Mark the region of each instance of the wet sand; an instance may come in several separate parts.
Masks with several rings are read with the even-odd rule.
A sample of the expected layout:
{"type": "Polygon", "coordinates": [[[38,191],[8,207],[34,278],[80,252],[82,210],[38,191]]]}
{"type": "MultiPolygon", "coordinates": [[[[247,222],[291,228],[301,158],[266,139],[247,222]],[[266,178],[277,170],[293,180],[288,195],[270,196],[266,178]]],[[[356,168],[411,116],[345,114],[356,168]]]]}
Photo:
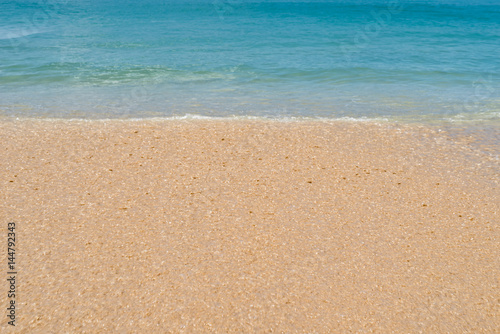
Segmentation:
{"type": "MultiPolygon", "coordinates": [[[[495,333],[500,327],[500,199],[498,158],[475,145],[472,137],[451,134],[420,126],[340,122],[192,121],[5,121],[0,122],[0,211],[6,244],[8,221],[16,222],[18,275],[16,331],[35,333],[83,332],[89,333],[128,332],[146,333],[249,332],[374,332],[495,333]]],[[[4,280],[0,293],[0,306],[7,308],[7,284],[4,280]]],[[[2,331],[8,328],[5,310],[1,320],[2,331]]]]}

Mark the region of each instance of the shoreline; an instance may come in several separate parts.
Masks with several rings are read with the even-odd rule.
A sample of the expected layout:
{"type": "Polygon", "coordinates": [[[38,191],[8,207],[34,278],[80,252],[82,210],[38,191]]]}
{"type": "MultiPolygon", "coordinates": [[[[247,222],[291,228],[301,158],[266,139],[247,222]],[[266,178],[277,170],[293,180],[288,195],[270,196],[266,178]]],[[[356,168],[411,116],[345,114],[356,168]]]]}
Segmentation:
{"type": "MultiPolygon", "coordinates": [[[[353,122],[288,122],[200,120],[74,121],[0,121],[0,133],[4,142],[0,157],[0,181],[5,191],[1,194],[0,215],[18,224],[19,247],[18,330],[45,331],[163,331],[184,332],[299,331],[316,332],[339,331],[472,331],[493,332],[500,324],[500,307],[497,302],[500,252],[497,246],[498,239],[500,162],[466,133],[462,135],[423,126],[353,122]]],[[[0,304],[7,305],[7,293],[1,293],[0,304]]]]}
{"type": "Polygon", "coordinates": [[[133,117],[130,115],[116,115],[108,117],[98,117],[90,118],[86,116],[38,116],[0,115],[0,121],[61,121],[199,121],[261,121],[265,122],[269,121],[273,122],[326,122],[385,123],[432,125],[483,125],[500,126],[500,120],[495,118],[467,118],[463,117],[453,118],[433,118],[429,115],[421,116],[417,118],[404,117],[403,115],[397,116],[379,116],[375,117],[363,116],[358,117],[348,116],[331,117],[317,116],[279,116],[263,115],[259,116],[243,115],[211,116],[187,113],[183,115],[159,116],[141,116],[133,117]]]}

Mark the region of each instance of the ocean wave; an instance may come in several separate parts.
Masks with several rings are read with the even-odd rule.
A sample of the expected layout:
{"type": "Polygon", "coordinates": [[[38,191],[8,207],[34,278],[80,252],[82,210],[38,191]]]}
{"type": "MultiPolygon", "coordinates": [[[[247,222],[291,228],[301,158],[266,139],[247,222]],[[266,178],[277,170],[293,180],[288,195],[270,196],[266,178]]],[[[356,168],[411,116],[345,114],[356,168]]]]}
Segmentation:
{"type": "Polygon", "coordinates": [[[94,66],[83,63],[53,63],[35,67],[25,67],[21,68],[5,67],[1,70],[5,71],[0,79],[0,84],[12,84],[33,85],[53,83],[67,83],[77,86],[116,86],[132,84],[141,85],[148,84],[171,83],[202,82],[222,80],[231,80],[235,78],[234,72],[223,72],[204,70],[190,70],[176,69],[163,66],[98,66],[94,66]]]}
{"type": "Polygon", "coordinates": [[[7,40],[16,39],[33,35],[36,35],[48,32],[51,30],[38,29],[30,28],[21,28],[15,27],[17,28],[3,28],[0,32],[0,40],[7,40]]]}

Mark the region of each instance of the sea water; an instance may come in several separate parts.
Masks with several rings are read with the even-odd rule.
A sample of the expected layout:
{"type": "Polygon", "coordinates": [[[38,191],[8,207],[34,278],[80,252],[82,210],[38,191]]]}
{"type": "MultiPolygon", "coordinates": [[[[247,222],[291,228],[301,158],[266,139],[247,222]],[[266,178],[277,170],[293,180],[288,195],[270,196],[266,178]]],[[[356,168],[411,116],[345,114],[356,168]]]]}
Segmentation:
{"type": "Polygon", "coordinates": [[[415,1],[351,0],[326,1],[160,0],[25,0],[0,0],[0,117],[131,118],[200,116],[229,117],[389,119],[425,121],[441,120],[498,122],[500,117],[500,1],[430,0],[415,1]]]}

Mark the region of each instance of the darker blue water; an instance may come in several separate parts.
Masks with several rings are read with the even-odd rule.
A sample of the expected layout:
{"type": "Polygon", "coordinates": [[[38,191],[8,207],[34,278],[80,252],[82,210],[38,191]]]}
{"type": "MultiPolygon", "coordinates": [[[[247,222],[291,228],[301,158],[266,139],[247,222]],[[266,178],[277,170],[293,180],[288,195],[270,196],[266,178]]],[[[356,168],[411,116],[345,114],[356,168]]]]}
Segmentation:
{"type": "Polygon", "coordinates": [[[189,114],[209,116],[324,117],[380,118],[418,120],[481,120],[492,122],[500,121],[500,6],[493,1],[418,1],[414,2],[380,1],[248,1],[228,0],[200,1],[57,1],[0,1],[0,115],[40,117],[79,117],[83,118],[177,116],[189,114]]]}

